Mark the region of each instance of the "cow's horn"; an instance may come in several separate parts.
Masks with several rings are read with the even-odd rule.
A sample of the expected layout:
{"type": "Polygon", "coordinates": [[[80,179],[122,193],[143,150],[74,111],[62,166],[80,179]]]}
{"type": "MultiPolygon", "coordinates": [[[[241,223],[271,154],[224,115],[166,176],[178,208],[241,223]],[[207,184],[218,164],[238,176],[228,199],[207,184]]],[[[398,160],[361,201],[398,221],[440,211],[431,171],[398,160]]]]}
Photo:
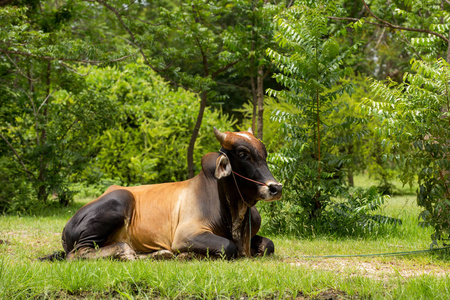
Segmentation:
{"type": "Polygon", "coordinates": [[[214,129],[214,133],[217,139],[221,144],[225,141],[226,135],[225,133],[220,132],[217,128],[213,127],[214,129]]]}
{"type": "Polygon", "coordinates": [[[251,134],[253,135],[254,134],[252,128],[253,127],[249,127],[249,129],[247,131],[251,134]]]}

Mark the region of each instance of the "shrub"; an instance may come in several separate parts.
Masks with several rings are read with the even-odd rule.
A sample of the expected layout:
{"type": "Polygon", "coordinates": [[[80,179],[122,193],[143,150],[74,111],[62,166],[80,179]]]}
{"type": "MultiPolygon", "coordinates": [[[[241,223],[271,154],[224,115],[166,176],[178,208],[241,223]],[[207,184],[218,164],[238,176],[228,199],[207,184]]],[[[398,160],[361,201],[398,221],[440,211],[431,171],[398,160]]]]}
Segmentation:
{"type": "Polygon", "coordinates": [[[380,131],[387,136],[395,139],[397,143],[389,146],[406,145],[411,150],[401,155],[391,155],[389,158],[401,166],[401,178],[404,183],[411,182],[416,179],[416,170],[419,170],[418,177],[417,203],[424,209],[420,215],[420,224],[424,226],[431,226],[435,229],[432,237],[433,245],[437,245],[439,241],[448,239],[450,232],[450,159],[448,155],[450,151],[450,118],[449,109],[450,98],[449,91],[450,65],[443,58],[429,63],[417,60],[412,60],[412,73],[405,73],[403,83],[399,84],[389,80],[385,82],[373,81],[372,88],[375,94],[384,100],[380,101],[368,100],[368,111],[382,120],[380,131]]]}
{"type": "MultiPolygon", "coordinates": [[[[80,179],[87,178],[86,184],[93,185],[98,185],[98,190],[102,190],[112,183],[122,185],[130,185],[156,183],[182,180],[187,179],[187,148],[199,106],[199,100],[196,95],[181,89],[174,90],[149,68],[142,64],[133,63],[120,68],[93,69],[88,78],[91,88],[105,96],[119,108],[115,126],[107,129],[101,137],[91,141],[95,156],[87,169],[81,174],[80,179]]],[[[235,121],[219,110],[206,109],[204,118],[198,139],[196,143],[194,157],[196,164],[196,171],[200,172],[200,161],[202,156],[208,152],[217,151],[219,146],[212,133],[213,126],[226,130],[231,130],[235,121]]]]}
{"type": "Polygon", "coordinates": [[[334,1],[297,1],[295,6],[290,7],[276,18],[279,30],[275,38],[286,53],[269,49],[268,55],[281,71],[273,77],[286,89],[279,91],[269,89],[269,95],[288,102],[296,107],[288,111],[280,110],[273,115],[273,119],[279,121],[286,141],[284,147],[270,159],[277,165],[275,171],[285,184],[285,190],[289,190],[282,203],[269,204],[262,209],[270,216],[268,227],[274,231],[299,234],[312,233],[312,229],[324,232],[351,233],[354,226],[370,230],[375,223],[382,223],[390,218],[379,218],[370,214],[384,202],[384,198],[378,195],[375,189],[363,190],[350,190],[345,184],[345,166],[352,158],[348,155],[341,155],[337,149],[350,139],[364,136],[364,127],[352,132],[344,130],[350,126],[368,123],[363,116],[359,117],[354,116],[338,119],[332,117],[340,108],[337,98],[345,94],[351,94],[354,89],[352,82],[346,84],[342,81],[348,73],[344,65],[346,59],[356,47],[341,49],[337,40],[339,33],[329,31],[327,15],[331,14],[337,9],[334,1]],[[347,196],[343,201],[338,199],[347,196]],[[337,136],[336,131],[342,133],[337,136]]]}

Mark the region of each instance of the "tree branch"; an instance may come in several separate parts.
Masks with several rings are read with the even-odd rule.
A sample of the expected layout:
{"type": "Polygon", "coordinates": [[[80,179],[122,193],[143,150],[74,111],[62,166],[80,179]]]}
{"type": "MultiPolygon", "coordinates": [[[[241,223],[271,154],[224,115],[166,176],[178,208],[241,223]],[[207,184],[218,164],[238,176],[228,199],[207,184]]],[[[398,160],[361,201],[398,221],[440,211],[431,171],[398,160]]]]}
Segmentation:
{"type": "Polygon", "coordinates": [[[50,97],[53,93],[54,92],[50,93],[49,93],[39,107],[37,111],[37,115],[38,114],[40,110],[45,103],[50,97]]]}
{"type": "Polygon", "coordinates": [[[123,8],[119,10],[119,13],[125,10],[128,10],[129,6],[130,7],[137,2],[137,0],[133,0],[129,5],[123,5],[123,8]]]}
{"type": "MultiPolygon", "coordinates": [[[[404,34],[403,31],[400,31],[400,33],[402,36],[402,40],[411,47],[411,48],[417,56],[418,58],[422,60],[422,58],[421,56],[414,46],[412,46],[410,42],[404,34]]],[[[398,25],[398,23],[396,19],[393,11],[391,11],[394,22],[398,25]]],[[[387,1],[387,2],[390,8],[391,5],[390,0],[387,1]]]]}
{"type": "Polygon", "coordinates": [[[239,89],[243,90],[248,92],[249,90],[249,88],[247,87],[237,85],[233,84],[226,83],[217,81],[218,86],[219,85],[228,86],[239,89]]]}
{"type": "Polygon", "coordinates": [[[216,71],[212,74],[212,78],[215,78],[216,76],[230,68],[239,62],[239,60],[237,61],[232,62],[227,65],[224,66],[216,71]]]}
{"type": "MultiPolygon", "coordinates": [[[[339,17],[329,16],[326,18],[336,20],[343,20],[356,22],[362,20],[357,18],[343,17],[339,17]]],[[[367,21],[365,21],[365,23],[377,26],[384,27],[385,27],[385,25],[378,23],[371,22],[367,21]]]]}
{"type": "Polygon", "coordinates": [[[97,2],[102,5],[115,14],[116,17],[120,23],[130,36],[132,45],[138,48],[138,53],[140,53],[146,65],[166,80],[177,86],[181,87],[186,90],[189,91],[195,92],[188,88],[172,80],[163,74],[163,72],[167,70],[168,68],[163,69],[161,70],[152,66],[143,50],[141,46],[136,43],[136,39],[135,36],[132,31],[128,27],[123,20],[121,15],[120,14],[115,8],[108,4],[103,0],[85,0],[83,1],[94,3],[92,2],[97,2]]]}
{"type": "Polygon", "coordinates": [[[21,89],[27,97],[29,100],[33,109],[33,114],[35,122],[36,138],[36,144],[40,146],[39,127],[38,116],[38,112],[35,105],[32,97],[28,92],[23,89],[21,89]]]}
{"type": "Polygon", "coordinates": [[[427,33],[438,37],[448,43],[448,38],[441,34],[430,30],[424,29],[420,29],[405,27],[392,24],[376,16],[370,9],[365,0],[362,0],[364,6],[370,15],[378,21],[382,23],[382,26],[388,27],[399,30],[404,30],[408,31],[417,32],[427,33]]]}
{"type": "Polygon", "coordinates": [[[156,24],[148,22],[136,17],[129,15],[125,16],[125,17],[134,19],[146,24],[152,26],[158,26],[163,24],[164,23],[160,23],[156,24]]]}
{"type": "Polygon", "coordinates": [[[18,72],[24,77],[30,81],[37,81],[38,79],[39,78],[34,78],[34,79],[29,77],[22,72],[20,68],[12,58],[6,53],[5,54],[10,61],[14,64],[17,69],[18,72]]]}
{"type": "MultiPolygon", "coordinates": [[[[366,21],[364,22],[366,23],[381,27],[387,27],[399,30],[402,30],[416,32],[427,33],[438,37],[447,43],[449,42],[449,39],[447,38],[443,35],[439,33],[430,30],[424,29],[419,29],[406,27],[395,25],[383,20],[380,18],[374,15],[374,14],[369,8],[365,1],[363,0],[364,7],[365,7],[370,15],[378,21],[381,23],[378,23],[366,21]]],[[[354,22],[362,20],[361,19],[345,17],[340,17],[328,16],[329,19],[338,20],[343,20],[350,21],[354,22]]]]}
{"type": "Polygon", "coordinates": [[[80,59],[76,59],[60,57],[46,56],[40,56],[35,54],[18,51],[14,51],[2,49],[0,49],[0,53],[11,54],[19,55],[23,56],[36,58],[49,61],[55,60],[64,61],[75,62],[91,64],[97,65],[100,64],[114,62],[118,62],[126,59],[137,54],[137,52],[132,54],[121,57],[116,59],[105,61],[84,60],[80,59]]]}
{"type": "Polygon", "coordinates": [[[92,69],[92,67],[90,67],[86,74],[82,74],[80,73],[75,69],[68,65],[64,63],[61,63],[61,65],[65,67],[65,68],[71,72],[72,72],[80,76],[84,77],[90,74],[90,73],[92,69]]]}
{"type": "Polygon", "coordinates": [[[17,159],[20,164],[22,165],[23,169],[27,174],[28,178],[31,182],[32,179],[31,177],[32,175],[34,179],[36,179],[33,173],[28,170],[23,162],[20,157],[16,150],[14,148],[4,136],[0,132],[0,137],[4,140],[13,152],[17,159]]]}
{"type": "MultiPolygon", "coordinates": [[[[209,64],[208,59],[205,52],[204,51],[202,44],[199,39],[197,35],[194,36],[197,45],[200,51],[202,57],[202,61],[205,75],[205,77],[209,76],[209,64]]],[[[201,17],[199,12],[196,8],[195,5],[192,5],[192,8],[195,22],[198,24],[202,24],[200,22],[200,20],[201,17]],[[195,13],[197,13],[197,16],[195,16],[195,13]]],[[[183,19],[187,25],[189,25],[187,21],[183,14],[183,19]]]]}
{"type": "MultiPolygon", "coordinates": [[[[141,46],[136,43],[136,39],[135,36],[132,31],[128,27],[123,20],[119,12],[113,7],[107,3],[103,0],[95,0],[95,1],[104,6],[116,15],[116,17],[122,26],[127,32],[131,38],[131,40],[132,44],[138,48],[146,64],[154,71],[159,73],[159,71],[150,64],[141,46]]],[[[93,1],[86,0],[85,1],[91,2],[93,1]]]]}

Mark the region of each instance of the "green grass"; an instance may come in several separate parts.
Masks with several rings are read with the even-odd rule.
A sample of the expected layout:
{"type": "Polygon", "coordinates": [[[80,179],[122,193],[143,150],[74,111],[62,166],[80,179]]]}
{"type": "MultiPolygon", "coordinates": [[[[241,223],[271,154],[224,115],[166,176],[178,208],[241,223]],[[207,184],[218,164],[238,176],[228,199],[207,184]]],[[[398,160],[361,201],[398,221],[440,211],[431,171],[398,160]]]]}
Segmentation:
{"type": "Polygon", "coordinates": [[[0,239],[8,242],[0,245],[0,299],[47,298],[112,298],[127,299],[166,298],[173,299],[196,298],[206,299],[225,298],[295,298],[308,297],[322,299],[341,299],[345,298],[368,299],[450,299],[450,252],[444,252],[395,257],[367,257],[326,259],[322,258],[305,258],[304,255],[357,254],[381,253],[427,249],[430,244],[431,229],[418,227],[417,220],[420,209],[416,206],[415,195],[393,197],[383,209],[383,213],[402,219],[404,225],[393,227],[379,235],[354,238],[342,238],[322,236],[306,238],[273,236],[277,254],[272,257],[226,261],[153,261],[149,260],[130,262],[104,260],[65,262],[39,262],[35,258],[61,249],[60,234],[66,222],[86,200],[79,201],[67,208],[53,208],[42,211],[37,216],[0,216],[0,239]]]}
{"type": "MultiPolygon", "coordinates": [[[[393,193],[396,195],[415,195],[415,192],[417,188],[417,184],[415,183],[411,186],[408,184],[404,185],[401,181],[401,180],[396,177],[390,182],[393,186],[393,193]]],[[[367,172],[362,173],[364,174],[359,174],[354,177],[354,185],[357,186],[361,187],[368,188],[373,185],[377,186],[379,183],[374,181],[374,178],[371,178],[367,172]]]]}

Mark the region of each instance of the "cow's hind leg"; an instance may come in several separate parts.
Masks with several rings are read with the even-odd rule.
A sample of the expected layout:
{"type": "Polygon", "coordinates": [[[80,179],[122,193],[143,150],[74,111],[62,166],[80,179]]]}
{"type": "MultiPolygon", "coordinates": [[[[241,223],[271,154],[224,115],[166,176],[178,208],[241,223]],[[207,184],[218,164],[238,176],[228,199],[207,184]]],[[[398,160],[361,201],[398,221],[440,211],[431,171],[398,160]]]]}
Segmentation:
{"type": "Polygon", "coordinates": [[[122,243],[117,243],[96,249],[97,248],[85,247],[72,250],[67,256],[67,260],[82,259],[87,259],[110,258],[122,260],[132,260],[136,259],[136,253],[128,244],[120,242],[122,243]]]}
{"type": "Polygon", "coordinates": [[[62,238],[64,250],[67,254],[67,259],[70,260],[78,258],[91,258],[110,257],[120,259],[134,259],[135,253],[128,244],[124,243],[119,239],[115,238],[115,235],[128,224],[135,206],[134,196],[128,191],[119,189],[111,192],[88,204],[83,207],[69,220],[64,229],[62,238]]]}

